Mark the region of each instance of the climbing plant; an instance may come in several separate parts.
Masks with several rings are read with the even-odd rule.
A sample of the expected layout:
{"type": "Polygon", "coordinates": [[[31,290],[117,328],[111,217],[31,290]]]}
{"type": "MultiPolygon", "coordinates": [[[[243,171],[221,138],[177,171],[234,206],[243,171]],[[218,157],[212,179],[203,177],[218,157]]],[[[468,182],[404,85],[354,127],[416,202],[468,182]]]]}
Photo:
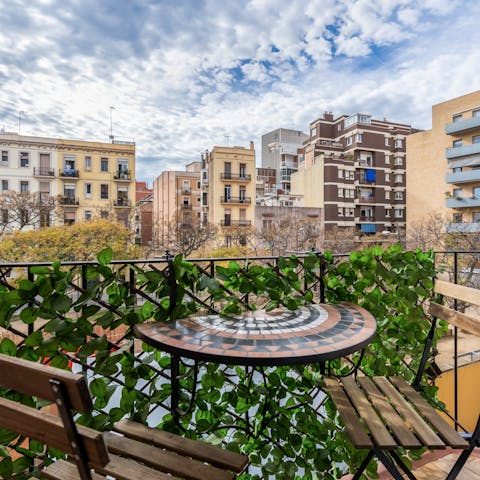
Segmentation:
{"type": "MultiPolygon", "coordinates": [[[[176,422],[169,410],[170,394],[170,356],[134,340],[132,326],[148,320],[165,321],[199,312],[233,315],[244,310],[283,307],[291,310],[319,299],[320,281],[324,281],[327,302],[352,301],[369,310],[378,321],[378,334],[361,361],[361,369],[370,374],[397,374],[410,378],[419,358],[428,323],[422,305],[432,294],[434,261],[433,252],[405,251],[398,245],[384,249],[377,247],[352,253],[348,256],[336,257],[329,252],[298,257],[209,261],[187,261],[180,255],[162,262],[113,262],[113,251],[108,248],[98,253],[97,262],[63,265],[59,263],[29,266],[27,275],[18,274],[14,282],[6,275],[12,271],[0,268],[0,325],[7,334],[0,342],[0,352],[65,368],[81,369],[88,374],[95,409],[92,414],[79,417],[78,422],[100,429],[107,429],[120,418],[127,417],[191,437],[225,445],[228,449],[248,453],[253,465],[243,478],[310,479],[336,479],[359,462],[359,458],[344,436],[335,410],[321,391],[321,368],[317,365],[254,369],[211,364],[201,365],[197,391],[191,411],[176,422]]],[[[36,441],[25,445],[24,438],[0,428],[0,477],[20,479],[35,475],[39,458],[48,463],[51,453],[36,441]]],[[[190,366],[187,361],[182,367],[180,408],[188,407],[193,383],[190,366]]],[[[346,372],[359,357],[355,355],[347,361],[332,362],[330,368],[337,373],[346,372]]],[[[34,399],[25,399],[30,404],[42,405],[34,399]]],[[[0,395],[13,395],[1,389],[0,395]]]]}

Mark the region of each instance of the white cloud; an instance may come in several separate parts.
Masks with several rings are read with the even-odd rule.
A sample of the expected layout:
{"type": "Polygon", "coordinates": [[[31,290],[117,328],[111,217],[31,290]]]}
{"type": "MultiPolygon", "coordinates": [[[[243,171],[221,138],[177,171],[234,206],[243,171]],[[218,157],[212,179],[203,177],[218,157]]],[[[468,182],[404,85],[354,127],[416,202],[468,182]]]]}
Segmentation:
{"type": "Polygon", "coordinates": [[[113,126],[115,135],[136,138],[139,177],[153,176],[168,168],[196,160],[201,150],[226,142],[225,135],[230,135],[230,144],[247,145],[250,139],[255,140],[258,152],[261,134],[280,126],[308,129],[308,124],[328,108],[338,114],[359,111],[427,127],[431,103],[475,89],[476,68],[480,59],[475,46],[480,37],[475,24],[480,8],[476,2],[437,0],[254,0],[243,2],[228,2],[217,0],[159,0],[151,3],[105,0],[98,4],[92,0],[32,0],[27,3],[12,0],[8,8],[0,9],[0,82],[3,88],[0,103],[0,124],[15,131],[18,111],[27,111],[22,127],[23,133],[102,140],[107,140],[109,132],[109,106],[114,105],[113,126]],[[462,51],[461,62],[451,51],[462,51]],[[458,31],[469,32],[468,37],[458,35],[458,31]]]}

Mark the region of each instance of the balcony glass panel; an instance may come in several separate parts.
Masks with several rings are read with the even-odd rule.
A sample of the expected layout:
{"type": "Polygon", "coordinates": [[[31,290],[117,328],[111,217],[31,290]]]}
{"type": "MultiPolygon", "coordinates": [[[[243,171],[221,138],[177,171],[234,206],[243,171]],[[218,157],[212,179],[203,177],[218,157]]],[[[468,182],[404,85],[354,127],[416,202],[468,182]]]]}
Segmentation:
{"type": "Polygon", "coordinates": [[[480,181],[480,168],[478,169],[474,169],[460,172],[448,173],[446,176],[446,183],[453,184],[464,183],[469,182],[480,181]]]}
{"type": "Polygon", "coordinates": [[[461,119],[449,124],[446,124],[445,129],[446,134],[455,134],[460,132],[464,132],[470,130],[475,129],[480,127],[480,117],[472,117],[470,118],[461,119]]]}
{"type": "Polygon", "coordinates": [[[464,198],[457,199],[459,198],[450,198],[446,200],[446,208],[459,208],[476,207],[480,207],[480,198],[462,197],[464,198]]]}
{"type": "Polygon", "coordinates": [[[480,154],[480,143],[476,143],[478,144],[465,145],[455,148],[446,148],[446,158],[448,159],[471,155],[480,154]]]}

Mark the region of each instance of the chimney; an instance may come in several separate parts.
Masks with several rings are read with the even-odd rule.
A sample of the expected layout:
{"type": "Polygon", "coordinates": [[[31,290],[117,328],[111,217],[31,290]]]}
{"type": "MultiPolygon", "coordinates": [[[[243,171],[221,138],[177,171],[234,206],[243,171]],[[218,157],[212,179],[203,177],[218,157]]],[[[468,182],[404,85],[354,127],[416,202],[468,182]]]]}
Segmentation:
{"type": "Polygon", "coordinates": [[[254,142],[252,141],[250,141],[250,150],[252,150],[253,152],[254,148],[254,142]]]}
{"type": "Polygon", "coordinates": [[[332,112],[328,111],[325,111],[324,114],[324,120],[331,121],[333,121],[333,116],[332,112]]]}

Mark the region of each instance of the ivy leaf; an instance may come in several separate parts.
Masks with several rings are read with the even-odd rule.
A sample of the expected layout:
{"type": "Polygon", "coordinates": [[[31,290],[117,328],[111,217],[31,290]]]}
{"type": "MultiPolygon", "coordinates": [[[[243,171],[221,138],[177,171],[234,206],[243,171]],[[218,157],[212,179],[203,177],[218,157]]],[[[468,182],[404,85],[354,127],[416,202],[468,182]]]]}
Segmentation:
{"type": "Polygon", "coordinates": [[[111,263],[114,255],[112,247],[108,247],[99,252],[97,259],[100,265],[107,265],[111,263]]]}

